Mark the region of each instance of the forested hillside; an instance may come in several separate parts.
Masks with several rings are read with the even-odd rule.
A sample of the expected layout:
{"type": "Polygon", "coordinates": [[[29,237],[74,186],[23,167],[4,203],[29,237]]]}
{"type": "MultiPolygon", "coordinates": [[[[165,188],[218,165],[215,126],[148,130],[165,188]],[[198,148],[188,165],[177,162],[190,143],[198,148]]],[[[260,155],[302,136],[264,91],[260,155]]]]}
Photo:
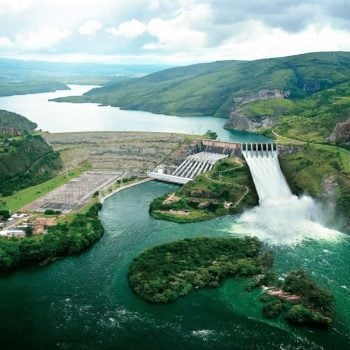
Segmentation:
{"type": "Polygon", "coordinates": [[[4,142],[2,147],[0,147],[0,195],[9,195],[18,190],[46,181],[56,175],[58,171],[62,169],[62,162],[58,153],[53,151],[51,147],[47,144],[41,136],[37,135],[28,135],[23,137],[11,139],[4,142]]]}
{"type": "Polygon", "coordinates": [[[0,134],[4,131],[6,130],[13,129],[13,130],[21,133],[30,132],[37,128],[37,124],[18,114],[14,113],[4,110],[0,110],[0,134]]]}
{"type": "Polygon", "coordinates": [[[20,115],[10,112],[4,110],[0,110],[0,195],[6,196],[11,194],[15,191],[43,182],[55,176],[63,167],[59,153],[54,151],[40,135],[35,135],[31,132],[37,127],[37,124],[20,115]]]}
{"type": "Polygon", "coordinates": [[[137,79],[113,84],[90,91],[82,97],[72,97],[57,99],[58,101],[85,102],[95,102],[130,109],[185,116],[204,115],[231,118],[226,127],[246,130],[255,130],[280,125],[279,130],[291,135],[299,134],[301,129],[306,131],[306,137],[324,141],[328,138],[338,121],[347,120],[349,104],[347,98],[350,93],[350,52],[326,52],[252,61],[226,61],[200,64],[184,67],[172,68],[137,79]]]}

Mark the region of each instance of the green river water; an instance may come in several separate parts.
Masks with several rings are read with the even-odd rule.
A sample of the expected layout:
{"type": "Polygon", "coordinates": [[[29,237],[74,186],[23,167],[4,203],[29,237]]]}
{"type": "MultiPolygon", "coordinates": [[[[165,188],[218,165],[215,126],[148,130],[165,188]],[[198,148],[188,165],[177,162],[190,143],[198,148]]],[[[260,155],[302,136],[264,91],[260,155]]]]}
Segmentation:
{"type": "Polygon", "coordinates": [[[350,240],[345,235],[336,241],[309,241],[294,247],[285,246],[275,247],[275,268],[279,273],[287,272],[296,267],[303,267],[317,280],[332,290],[336,298],[337,310],[333,329],[328,332],[294,329],[288,326],[282,321],[271,322],[262,318],[258,291],[248,293],[244,291],[244,282],[228,279],[219,288],[200,290],[167,305],[153,305],[137,297],[128,287],[127,278],[128,267],[133,258],[145,248],[186,237],[205,236],[224,236],[233,235],[232,228],[235,218],[227,217],[196,224],[178,224],[155,220],[148,215],[148,205],[155,197],[172,190],[175,186],[154,182],[150,182],[121,192],[105,201],[100,215],[106,231],[102,239],[89,250],[78,256],[66,258],[44,267],[32,267],[4,275],[0,279],[0,349],[350,349],[350,240]]]}

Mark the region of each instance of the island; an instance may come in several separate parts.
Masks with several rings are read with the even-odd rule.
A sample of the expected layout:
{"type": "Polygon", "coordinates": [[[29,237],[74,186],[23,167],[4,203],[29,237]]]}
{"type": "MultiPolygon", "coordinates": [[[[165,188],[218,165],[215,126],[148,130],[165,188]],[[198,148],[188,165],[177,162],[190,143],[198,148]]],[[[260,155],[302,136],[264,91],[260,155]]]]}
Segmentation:
{"type": "Polygon", "coordinates": [[[131,262],[128,273],[128,279],[130,287],[138,296],[152,303],[164,303],[173,301],[194,291],[206,287],[215,288],[226,278],[238,278],[247,280],[246,290],[250,291],[256,288],[262,288],[261,300],[264,304],[262,311],[264,316],[269,319],[283,317],[292,325],[322,328],[326,329],[331,327],[334,309],[334,298],[329,291],[321,287],[302,270],[298,269],[287,274],[286,278],[277,278],[272,270],[273,260],[273,254],[263,246],[262,242],[254,237],[237,238],[233,237],[198,237],[179,240],[164,244],[145,250],[131,262]]]}

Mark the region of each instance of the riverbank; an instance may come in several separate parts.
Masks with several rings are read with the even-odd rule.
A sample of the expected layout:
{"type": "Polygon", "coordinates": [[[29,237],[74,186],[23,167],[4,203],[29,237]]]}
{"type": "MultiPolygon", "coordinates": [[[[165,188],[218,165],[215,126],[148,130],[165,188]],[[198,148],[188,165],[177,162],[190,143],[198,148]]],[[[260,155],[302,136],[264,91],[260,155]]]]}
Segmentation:
{"type": "Polygon", "coordinates": [[[117,193],[124,190],[132,187],[137,186],[143,183],[154,180],[150,178],[144,178],[146,179],[138,180],[136,181],[131,183],[112,190],[112,192],[108,193],[108,194],[101,197],[99,201],[100,201],[101,204],[103,204],[105,200],[113,196],[117,193]]]}

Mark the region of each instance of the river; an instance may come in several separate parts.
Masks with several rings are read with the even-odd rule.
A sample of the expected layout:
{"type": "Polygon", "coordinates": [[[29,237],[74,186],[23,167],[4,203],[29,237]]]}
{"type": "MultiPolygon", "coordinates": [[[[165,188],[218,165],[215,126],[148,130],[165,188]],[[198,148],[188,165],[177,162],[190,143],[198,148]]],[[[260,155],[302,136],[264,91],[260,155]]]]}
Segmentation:
{"type": "MultiPolygon", "coordinates": [[[[100,241],[79,256],[69,257],[43,267],[29,267],[0,276],[0,345],[2,349],[202,349],[267,349],[350,349],[350,242],[348,236],[339,234],[335,239],[308,239],[298,244],[271,245],[275,253],[275,270],[281,274],[301,266],[324,286],[331,289],[336,299],[336,316],[333,328],[328,332],[298,329],[287,326],[282,320],[268,321],[261,316],[260,290],[248,293],[244,290],[244,282],[228,279],[219,288],[199,290],[166,305],[153,305],[137,297],[130,289],[127,282],[127,270],[132,259],[146,248],[185,237],[242,235],[237,228],[238,217],[230,216],[194,224],[179,224],[152,219],[148,212],[149,203],[156,197],[173,190],[176,186],[154,182],[150,182],[121,192],[105,201],[100,216],[105,229],[105,234],[100,241]]],[[[67,91],[53,93],[0,98],[0,108],[7,109],[23,114],[38,123],[41,128],[51,131],[102,130],[118,130],[119,120],[125,118],[125,129],[139,130],[131,116],[142,119],[147,128],[160,132],[158,123],[148,126],[149,120],[160,120],[161,116],[140,112],[121,111],[111,107],[101,107],[91,104],[72,104],[47,102],[48,98],[67,95],[67,91]]],[[[163,116],[165,131],[184,131],[186,118],[163,116]]],[[[189,123],[195,120],[223,123],[223,119],[189,118],[189,123]]],[[[240,134],[228,133],[227,139],[239,140],[240,134]]],[[[242,135],[253,140],[253,134],[242,135]]],[[[206,123],[203,132],[210,127],[206,123]]],[[[70,93],[78,93],[74,88],[70,93]]]]}
{"type": "Polygon", "coordinates": [[[209,117],[205,116],[201,117],[182,117],[162,115],[139,111],[132,111],[120,110],[119,108],[89,103],[80,104],[66,103],[59,103],[48,100],[60,97],[81,95],[95,86],[68,85],[71,90],[67,90],[45,93],[0,97],[0,108],[23,115],[33,121],[37,123],[39,128],[46,131],[53,132],[94,131],[137,131],[172,132],[192,134],[204,134],[208,129],[216,132],[221,140],[244,142],[262,142],[267,140],[265,137],[254,134],[243,132],[226,130],[223,127],[227,119],[209,117]]]}
{"type": "Polygon", "coordinates": [[[102,239],[86,252],[78,256],[66,258],[44,267],[33,267],[7,274],[0,279],[0,309],[1,349],[10,349],[206,349],[350,349],[350,320],[349,289],[350,243],[346,236],[336,241],[309,241],[297,246],[275,246],[276,256],[275,267],[278,272],[287,272],[296,267],[303,267],[317,279],[334,292],[337,303],[337,314],[334,328],[329,332],[292,329],[280,321],[267,321],[262,317],[258,291],[247,294],[242,283],[229,279],[218,288],[200,290],[167,305],[154,305],[144,301],[131,292],[127,282],[127,269],[133,258],[145,248],[186,237],[207,236],[226,236],[235,234],[232,228],[234,217],[227,217],[195,224],[179,224],[155,220],[148,215],[148,206],[153,198],[174,189],[173,185],[151,182],[121,192],[105,201],[101,216],[106,232],[102,239]]]}

